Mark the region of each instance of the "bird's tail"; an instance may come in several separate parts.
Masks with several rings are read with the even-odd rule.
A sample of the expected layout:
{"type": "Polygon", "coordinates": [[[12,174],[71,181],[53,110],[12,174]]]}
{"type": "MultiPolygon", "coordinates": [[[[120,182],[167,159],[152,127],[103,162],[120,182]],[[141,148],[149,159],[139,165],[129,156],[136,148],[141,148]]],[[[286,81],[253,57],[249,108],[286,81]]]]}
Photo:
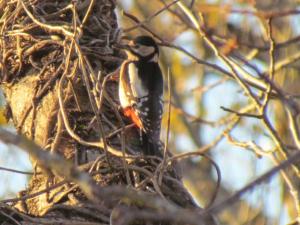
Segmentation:
{"type": "Polygon", "coordinates": [[[162,142],[158,139],[157,140],[153,140],[153,138],[149,138],[149,137],[146,133],[142,132],[142,139],[143,153],[146,155],[154,156],[163,157],[163,146],[162,142]]]}

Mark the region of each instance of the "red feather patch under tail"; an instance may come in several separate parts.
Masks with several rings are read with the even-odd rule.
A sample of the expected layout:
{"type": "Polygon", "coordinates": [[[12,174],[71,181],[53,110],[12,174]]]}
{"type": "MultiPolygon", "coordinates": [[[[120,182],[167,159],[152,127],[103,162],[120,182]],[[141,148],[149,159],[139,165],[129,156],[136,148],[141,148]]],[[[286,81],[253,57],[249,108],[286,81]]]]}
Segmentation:
{"type": "Polygon", "coordinates": [[[142,129],[142,123],[141,121],[135,112],[135,111],[132,107],[128,107],[124,109],[123,112],[125,116],[130,118],[135,125],[139,128],[142,129]]]}

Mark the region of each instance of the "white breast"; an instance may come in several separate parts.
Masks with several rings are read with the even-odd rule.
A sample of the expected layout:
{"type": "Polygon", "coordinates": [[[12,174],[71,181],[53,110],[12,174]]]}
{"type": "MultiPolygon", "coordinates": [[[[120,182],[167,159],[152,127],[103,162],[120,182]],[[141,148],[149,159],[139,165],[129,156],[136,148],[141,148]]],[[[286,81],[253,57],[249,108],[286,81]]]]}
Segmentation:
{"type": "MultiPolygon", "coordinates": [[[[125,88],[123,84],[124,83],[120,81],[122,80],[119,81],[119,88],[118,95],[119,93],[120,104],[122,107],[123,108],[129,107],[130,105],[130,104],[129,100],[127,96],[129,93],[126,94],[126,92],[125,88]]],[[[124,62],[121,67],[120,72],[120,78],[121,80],[122,79],[124,75],[125,76],[128,74],[123,74],[128,72],[123,70],[127,69],[127,62],[124,62]]]]}
{"type": "Polygon", "coordinates": [[[124,108],[129,107],[130,105],[130,103],[128,97],[126,95],[124,87],[120,81],[119,88],[119,95],[120,103],[123,109],[124,108]]]}
{"type": "Polygon", "coordinates": [[[131,106],[135,103],[133,100],[135,98],[140,98],[144,97],[148,95],[148,90],[143,87],[142,82],[138,75],[138,70],[134,64],[135,63],[129,63],[127,67],[126,65],[125,67],[126,63],[124,63],[121,69],[121,73],[127,73],[122,75],[124,76],[128,75],[130,83],[131,90],[133,97],[131,102],[129,98],[129,97],[131,93],[129,92],[126,93],[125,87],[123,85],[121,81],[119,84],[119,97],[121,106],[124,108],[131,106]],[[127,71],[123,71],[126,67],[127,71]]]}
{"type": "Polygon", "coordinates": [[[138,70],[134,63],[130,63],[128,67],[128,71],[129,75],[130,83],[132,90],[133,96],[139,98],[143,97],[148,95],[148,90],[143,87],[142,82],[139,76],[138,75],[138,70]]]}

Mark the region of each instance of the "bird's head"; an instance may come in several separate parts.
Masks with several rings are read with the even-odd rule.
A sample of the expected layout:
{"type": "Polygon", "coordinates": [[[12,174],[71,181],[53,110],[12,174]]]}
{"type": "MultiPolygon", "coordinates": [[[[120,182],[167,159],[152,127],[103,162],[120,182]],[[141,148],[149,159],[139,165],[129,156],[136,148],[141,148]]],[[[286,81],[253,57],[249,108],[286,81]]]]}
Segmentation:
{"type": "Polygon", "coordinates": [[[153,62],[157,62],[158,60],[159,50],[158,46],[152,37],[148,36],[139,36],[134,39],[130,41],[127,45],[124,45],[125,50],[127,54],[129,60],[138,61],[153,62]]]}

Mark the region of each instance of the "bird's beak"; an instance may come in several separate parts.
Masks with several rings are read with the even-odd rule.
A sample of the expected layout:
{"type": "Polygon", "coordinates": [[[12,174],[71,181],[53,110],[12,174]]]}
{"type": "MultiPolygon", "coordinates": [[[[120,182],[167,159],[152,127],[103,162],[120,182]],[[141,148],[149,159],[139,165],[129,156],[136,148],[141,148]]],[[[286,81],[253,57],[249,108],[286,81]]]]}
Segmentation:
{"type": "Polygon", "coordinates": [[[126,50],[130,50],[130,45],[127,44],[123,44],[117,43],[113,45],[115,48],[120,49],[126,50]]]}
{"type": "Polygon", "coordinates": [[[131,40],[129,36],[125,35],[122,35],[121,38],[121,40],[126,40],[127,41],[131,40]]]}
{"type": "Polygon", "coordinates": [[[118,49],[126,50],[130,50],[130,44],[131,44],[130,40],[131,40],[129,36],[123,35],[121,38],[121,39],[120,43],[117,43],[113,44],[113,48],[114,47],[118,49]]]}

